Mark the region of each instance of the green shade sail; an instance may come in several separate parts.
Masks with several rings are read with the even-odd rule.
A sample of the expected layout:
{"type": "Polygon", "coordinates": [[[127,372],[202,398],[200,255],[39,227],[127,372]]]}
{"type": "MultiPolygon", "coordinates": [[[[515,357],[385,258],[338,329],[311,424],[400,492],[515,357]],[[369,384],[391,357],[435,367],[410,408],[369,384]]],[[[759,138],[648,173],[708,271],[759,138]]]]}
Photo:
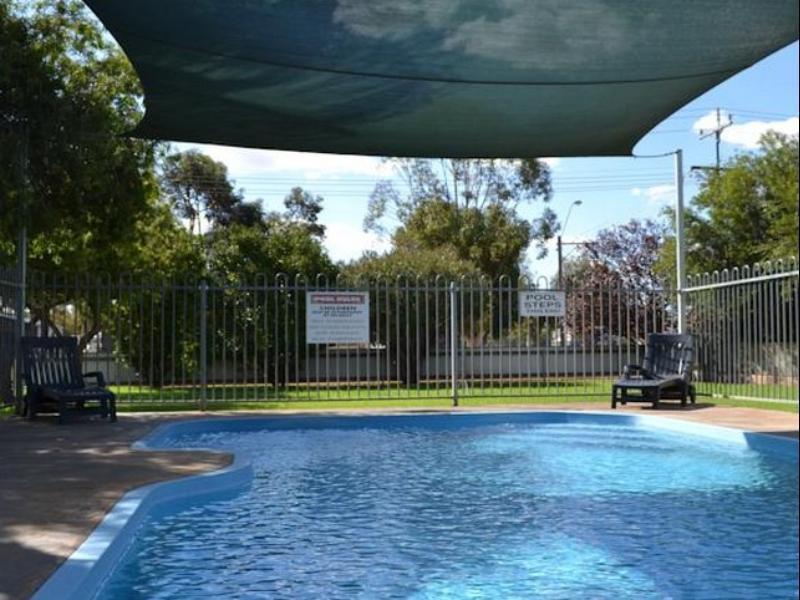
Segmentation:
{"type": "Polygon", "coordinates": [[[142,137],[262,148],[372,155],[439,157],[492,157],[626,155],[648,130],[688,101],[798,37],[798,0],[385,0],[85,0],[124,48],[141,78],[145,92],[146,116],[133,134],[142,137]]]}

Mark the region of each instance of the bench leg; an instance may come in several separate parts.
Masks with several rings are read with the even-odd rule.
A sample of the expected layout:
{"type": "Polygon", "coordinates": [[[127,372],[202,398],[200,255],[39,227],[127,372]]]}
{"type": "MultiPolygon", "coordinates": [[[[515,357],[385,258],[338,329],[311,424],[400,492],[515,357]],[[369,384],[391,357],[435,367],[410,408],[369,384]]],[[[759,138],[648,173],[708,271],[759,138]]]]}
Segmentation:
{"type": "Polygon", "coordinates": [[[612,409],[616,409],[617,405],[617,397],[618,387],[616,386],[612,386],[612,396],[611,407],[612,409]]]}
{"type": "Polygon", "coordinates": [[[660,388],[656,387],[653,392],[653,396],[652,403],[654,409],[659,409],[660,405],[660,388]]]}
{"type": "Polygon", "coordinates": [[[110,413],[109,414],[109,422],[117,422],[116,403],[115,398],[111,398],[109,402],[110,413]]]}

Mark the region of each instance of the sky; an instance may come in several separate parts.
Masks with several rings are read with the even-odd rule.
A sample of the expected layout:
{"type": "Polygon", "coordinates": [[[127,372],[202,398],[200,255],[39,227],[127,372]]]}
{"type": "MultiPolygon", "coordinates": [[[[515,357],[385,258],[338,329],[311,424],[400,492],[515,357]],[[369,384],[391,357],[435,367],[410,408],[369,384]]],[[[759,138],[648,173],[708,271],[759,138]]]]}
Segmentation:
{"type": "MultiPolygon", "coordinates": [[[[792,134],[798,134],[798,43],[794,43],[729,79],[693,101],[660,123],[637,144],[634,155],[653,155],[683,149],[686,203],[697,190],[697,178],[691,167],[713,165],[715,160],[715,144],[712,136],[701,140],[701,132],[716,125],[716,108],[722,109],[723,122],[733,121],[722,133],[721,158],[723,162],[737,153],[754,149],[761,134],[770,129],[792,134]]],[[[262,199],[266,210],[281,210],[284,197],[293,186],[300,186],[325,200],[320,220],[327,228],[325,244],[330,255],[336,262],[357,259],[366,249],[384,250],[389,247],[389,241],[362,230],[369,195],[378,180],[392,178],[392,168],[380,159],[368,157],[258,150],[191,144],[174,144],[177,149],[197,148],[226,164],[237,187],[243,188],[248,199],[262,199]]],[[[565,226],[562,235],[565,242],[578,242],[590,239],[600,230],[636,219],[659,219],[664,207],[675,202],[675,178],[674,157],[657,158],[572,158],[546,159],[551,169],[554,194],[549,204],[565,226]]],[[[538,261],[535,250],[529,251],[525,266],[533,276],[552,277],[558,269],[554,242],[546,258],[538,261]]],[[[541,204],[520,205],[519,211],[524,218],[533,219],[541,212],[541,204]]],[[[566,246],[566,256],[575,251],[575,246],[566,246]]]]}

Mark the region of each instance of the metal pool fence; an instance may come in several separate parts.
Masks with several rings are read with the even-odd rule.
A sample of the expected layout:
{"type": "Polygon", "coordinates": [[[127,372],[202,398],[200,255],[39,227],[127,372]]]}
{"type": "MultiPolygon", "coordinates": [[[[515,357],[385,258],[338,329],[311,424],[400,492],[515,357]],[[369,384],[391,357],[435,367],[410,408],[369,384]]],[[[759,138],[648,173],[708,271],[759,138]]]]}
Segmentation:
{"type": "MultiPolygon", "coordinates": [[[[402,277],[385,281],[277,277],[238,284],[217,284],[206,280],[150,281],[131,277],[45,276],[31,272],[27,288],[27,330],[29,335],[77,335],[83,352],[84,371],[102,370],[122,401],[149,404],[191,403],[203,407],[233,403],[387,400],[402,404],[480,400],[523,401],[526,398],[605,397],[626,363],[641,363],[648,333],[674,330],[677,325],[676,292],[664,289],[633,289],[619,286],[566,289],[563,316],[523,317],[519,305],[519,295],[541,288],[524,278],[516,281],[503,277],[496,281],[464,278],[456,281],[402,277]],[[359,291],[369,299],[366,340],[350,343],[306,343],[306,302],[312,293],[359,291]]],[[[794,262],[692,279],[685,292],[688,306],[687,323],[699,342],[696,376],[701,393],[797,401],[797,271],[794,262]]],[[[5,398],[13,388],[11,365],[1,357],[12,341],[2,323],[14,322],[15,298],[19,298],[13,272],[0,272],[0,335],[5,335],[0,353],[0,369],[6,374],[5,398]]]]}
{"type": "Polygon", "coordinates": [[[789,259],[689,277],[686,291],[688,328],[695,336],[698,346],[697,365],[695,375],[700,391],[711,395],[756,399],[768,399],[798,402],[798,328],[800,305],[798,301],[798,265],[796,259],[789,259]]]}

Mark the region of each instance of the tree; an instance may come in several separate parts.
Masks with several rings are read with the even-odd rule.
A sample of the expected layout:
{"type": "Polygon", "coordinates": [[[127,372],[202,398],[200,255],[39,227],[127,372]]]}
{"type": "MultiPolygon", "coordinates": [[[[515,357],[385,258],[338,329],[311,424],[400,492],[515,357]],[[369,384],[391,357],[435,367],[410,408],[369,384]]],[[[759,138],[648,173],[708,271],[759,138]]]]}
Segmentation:
{"type": "MultiPolygon", "coordinates": [[[[797,254],[799,225],[798,220],[798,137],[769,132],[762,137],[757,152],[739,154],[728,160],[721,171],[709,171],[701,182],[699,191],[685,211],[685,225],[688,271],[692,273],[719,270],[792,256],[797,254]]],[[[670,236],[662,251],[659,268],[664,275],[673,278],[675,271],[675,250],[674,237],[670,236]]]]}
{"type": "Polygon", "coordinates": [[[450,297],[448,287],[450,282],[460,282],[464,279],[477,279],[481,273],[473,264],[460,258],[452,247],[444,247],[436,249],[399,247],[383,254],[368,252],[342,269],[340,284],[356,287],[368,285],[374,290],[374,307],[370,325],[370,340],[384,349],[387,354],[388,377],[395,377],[406,385],[416,385],[420,379],[420,361],[426,357],[433,358],[449,345],[447,324],[450,297]]]}
{"type": "Polygon", "coordinates": [[[305,332],[302,323],[305,313],[305,296],[293,287],[295,282],[313,284],[318,274],[332,280],[337,271],[317,236],[311,234],[305,224],[288,221],[283,215],[272,214],[258,227],[232,226],[213,229],[208,238],[208,279],[211,285],[209,305],[215,307],[208,317],[210,359],[223,361],[227,355],[241,357],[241,365],[255,380],[266,379],[276,385],[284,384],[287,377],[286,366],[290,364],[300,365],[304,357],[305,332]]]}
{"type": "Polygon", "coordinates": [[[393,237],[394,246],[409,251],[451,249],[459,259],[475,265],[479,271],[492,279],[505,275],[515,278],[520,274],[520,260],[531,239],[532,233],[530,224],[517,216],[513,209],[495,203],[482,210],[475,208],[459,208],[453,204],[437,199],[422,201],[409,216],[404,225],[398,228],[393,237]]]}
{"type": "Polygon", "coordinates": [[[203,270],[201,246],[176,221],[167,205],[160,200],[155,165],[160,146],[124,136],[142,117],[140,82],[129,62],[80,1],[58,0],[45,2],[0,5],[0,163],[0,262],[12,262],[17,230],[24,223],[28,229],[30,278],[28,304],[34,323],[42,322],[53,335],[77,335],[83,351],[100,331],[113,336],[114,353],[134,366],[148,380],[157,380],[157,367],[185,369],[196,323],[177,317],[165,326],[161,315],[171,315],[175,297],[165,291],[163,282],[203,270]],[[157,354],[144,352],[144,340],[166,340],[157,354]],[[175,335],[164,336],[165,328],[175,335]]]}
{"type": "Polygon", "coordinates": [[[657,266],[665,235],[665,226],[648,220],[643,222],[633,220],[626,224],[601,230],[594,240],[583,243],[578,258],[565,262],[564,279],[570,300],[567,304],[566,325],[573,338],[592,344],[600,340],[612,341],[614,335],[620,342],[622,338],[644,344],[645,334],[661,327],[671,318],[669,295],[664,293],[664,282],[658,272],[657,266]]]}
{"type": "Polygon", "coordinates": [[[284,199],[284,205],[286,208],[286,218],[290,221],[302,224],[307,230],[309,234],[318,238],[323,238],[325,234],[325,226],[318,222],[319,213],[322,211],[323,198],[320,196],[315,196],[299,187],[294,187],[284,199]]]}
{"type": "Polygon", "coordinates": [[[202,221],[207,220],[217,224],[228,224],[241,210],[242,200],[241,193],[237,192],[229,180],[226,166],[197,150],[193,149],[168,155],[163,162],[160,180],[163,194],[174,208],[178,217],[188,220],[190,232],[194,233],[196,226],[198,235],[202,235],[202,221]]]}
{"type": "Polygon", "coordinates": [[[134,223],[156,188],[152,172],[154,144],[121,136],[141,118],[139,81],[129,63],[78,0],[61,0],[54,2],[40,2],[31,7],[5,3],[0,10],[0,90],[0,196],[4,205],[0,213],[0,237],[7,262],[19,227],[25,221],[31,243],[31,258],[52,268],[69,269],[73,258],[86,265],[116,268],[132,241],[134,223]],[[99,251],[112,248],[112,255],[99,251]],[[83,248],[74,247],[79,240],[83,248]]]}
{"type": "Polygon", "coordinates": [[[525,249],[534,238],[542,251],[544,242],[557,231],[554,212],[546,210],[533,226],[520,218],[516,211],[519,203],[537,200],[549,201],[551,193],[550,174],[546,164],[535,159],[511,160],[477,159],[428,160],[420,159],[390,159],[406,190],[402,194],[391,181],[379,182],[372,193],[364,225],[365,229],[385,232],[384,221],[388,216],[399,224],[393,238],[394,245],[431,249],[447,245],[455,249],[460,259],[471,261],[490,277],[497,277],[502,274],[513,275],[517,272],[525,249]]]}
{"type": "Polygon", "coordinates": [[[87,285],[66,285],[88,275],[142,271],[153,272],[154,264],[144,265],[144,261],[165,254],[163,247],[149,252],[148,247],[158,237],[179,235],[171,216],[159,209],[154,164],[157,149],[154,143],[123,137],[141,118],[141,91],[138,78],[125,57],[82,4],[76,0],[63,0],[26,5],[4,3],[0,8],[0,170],[0,262],[12,262],[17,230],[24,224],[29,236],[28,261],[34,278],[49,278],[50,286],[33,286],[27,299],[35,321],[44,321],[53,332],[78,334],[83,349],[96,334],[111,299],[104,295],[87,293],[87,285]],[[56,307],[72,306],[73,318],[69,328],[50,318],[56,307]]]}

